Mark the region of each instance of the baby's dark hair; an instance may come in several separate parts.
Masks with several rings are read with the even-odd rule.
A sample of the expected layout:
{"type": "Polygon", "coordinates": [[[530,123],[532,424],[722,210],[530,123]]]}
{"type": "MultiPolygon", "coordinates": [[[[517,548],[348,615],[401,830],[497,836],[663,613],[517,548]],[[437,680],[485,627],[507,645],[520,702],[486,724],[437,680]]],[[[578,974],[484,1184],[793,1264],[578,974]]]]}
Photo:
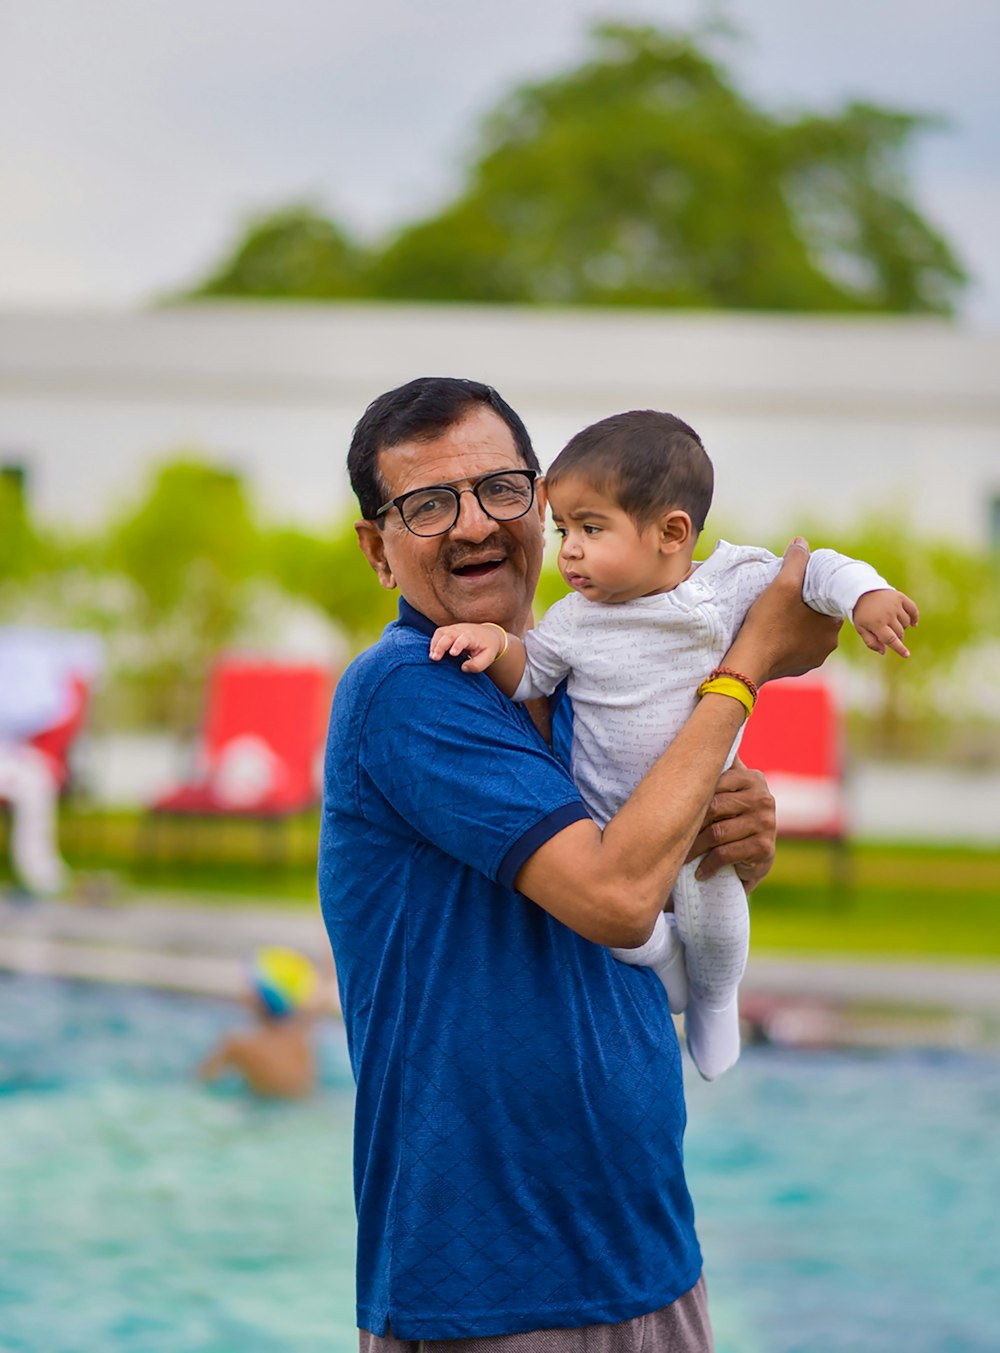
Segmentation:
{"type": "Polygon", "coordinates": [[[712,501],[714,478],[712,465],[695,430],[672,414],[651,410],[638,410],[612,415],[577,432],[558,455],[546,475],[547,486],[554,487],[561,477],[580,473],[601,493],[610,498],[641,528],[672,507],[687,511],[697,532],[701,532],[712,501]]]}

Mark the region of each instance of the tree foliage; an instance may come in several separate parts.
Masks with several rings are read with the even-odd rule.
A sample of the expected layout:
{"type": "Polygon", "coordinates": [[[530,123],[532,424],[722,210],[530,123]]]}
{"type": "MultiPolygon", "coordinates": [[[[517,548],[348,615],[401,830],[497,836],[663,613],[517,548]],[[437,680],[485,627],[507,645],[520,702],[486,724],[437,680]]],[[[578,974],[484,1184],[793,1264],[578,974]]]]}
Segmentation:
{"type": "Polygon", "coordinates": [[[295,528],[277,529],[269,536],[267,557],[270,572],[281,588],[290,595],[300,597],[316,605],[358,646],[375,639],[387,623],[396,616],[398,605],[397,595],[382,589],[358,545],[351,514],[326,533],[319,535],[295,528]]]}
{"type": "Polygon", "coordinates": [[[342,298],[362,295],[364,287],[365,255],[361,247],[352,242],[341,228],[308,205],[294,205],[252,218],[236,248],[190,295],[202,297],[248,297],[302,299],[342,298]]]}
{"type": "Polygon", "coordinates": [[[905,637],[912,658],[902,661],[890,653],[881,658],[869,651],[854,632],[844,633],[839,651],[845,660],[857,666],[873,681],[877,694],[869,722],[874,737],[870,749],[890,754],[906,751],[915,729],[940,712],[941,697],[963,662],[970,661],[981,648],[993,664],[1000,635],[1000,558],[965,547],[958,541],[920,538],[904,522],[880,517],[861,522],[853,532],[838,532],[834,540],[821,529],[808,532],[813,546],[826,545],[872,564],[884,578],[918,602],[920,621],[905,637]],[[991,643],[995,653],[987,655],[991,643]]]}
{"type": "Polygon", "coordinates": [[[926,116],[855,102],[834,113],[779,116],[753,102],[702,36],[645,27],[606,25],[594,29],[592,57],[574,70],[516,88],[484,121],[464,185],[453,200],[427,219],[405,225],[382,247],[363,251],[336,224],[296,208],[256,223],[229,262],[194,292],[201,295],[363,296],[392,299],[844,311],[949,312],[965,277],[950,247],[914,205],[905,169],[913,137],[934,124],[926,116]]]}
{"type": "Polygon", "coordinates": [[[21,481],[16,474],[0,472],[0,585],[26,577],[38,569],[46,554],[45,545],[29,515],[21,481]]]}
{"type": "Polygon", "coordinates": [[[118,637],[128,636],[132,642],[116,643],[114,651],[124,677],[140,690],[138,703],[148,705],[150,716],[171,726],[190,727],[198,718],[204,674],[216,654],[231,641],[246,613],[249,597],[247,585],[257,566],[258,533],[247,493],[238,475],[188,456],[160,466],[140,500],[121,512],[100,541],[94,541],[92,568],[126,583],[119,595],[117,613],[109,617],[118,637]]]}
{"type": "MultiPolygon", "coordinates": [[[[218,652],[252,633],[255,648],[275,639],[272,627],[296,600],[316,609],[355,651],[372,642],[397,611],[397,595],[380,588],[357,544],[352,513],[322,529],[262,524],[248,488],[234,475],[189,454],[160,467],[136,499],[108,524],[74,540],[27,519],[22,499],[0,483],[0,621],[4,623],[44,623],[98,630],[108,640],[109,670],[97,721],[105,727],[158,726],[189,732],[201,713],[205,674],[218,652]]],[[[806,526],[809,539],[866,560],[919,603],[922,618],[907,640],[914,656],[907,662],[872,654],[851,631],[845,632],[839,651],[871,681],[875,700],[863,726],[865,754],[930,750],[935,719],[959,727],[970,714],[977,681],[981,692],[1000,655],[1000,556],[951,541],[929,539],[901,522],[880,517],[832,535],[818,523],[806,526]]],[[[566,591],[550,548],[536,599],[537,615],[566,591]]]]}

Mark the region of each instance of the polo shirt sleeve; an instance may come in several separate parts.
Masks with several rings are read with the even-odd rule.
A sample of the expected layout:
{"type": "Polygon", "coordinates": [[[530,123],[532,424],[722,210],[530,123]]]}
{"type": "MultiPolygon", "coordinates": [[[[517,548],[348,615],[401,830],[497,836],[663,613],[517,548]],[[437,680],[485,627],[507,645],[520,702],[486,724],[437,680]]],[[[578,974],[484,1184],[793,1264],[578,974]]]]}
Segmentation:
{"type": "Polygon", "coordinates": [[[437,665],[428,661],[397,665],[381,679],[369,703],[358,738],[358,792],[360,812],[384,824],[389,814],[395,831],[411,835],[417,848],[424,842],[509,888],[523,863],[547,840],[572,823],[589,816],[570,777],[538,736],[526,712],[506,699],[485,676],[461,673],[458,661],[446,659],[437,665]]]}

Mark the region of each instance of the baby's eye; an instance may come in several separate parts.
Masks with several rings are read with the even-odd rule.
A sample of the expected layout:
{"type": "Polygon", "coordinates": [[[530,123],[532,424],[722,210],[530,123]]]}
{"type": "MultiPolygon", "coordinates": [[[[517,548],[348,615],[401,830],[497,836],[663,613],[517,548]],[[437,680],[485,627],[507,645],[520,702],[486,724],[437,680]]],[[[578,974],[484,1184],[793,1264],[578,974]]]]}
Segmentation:
{"type": "Polygon", "coordinates": [[[553,524],[553,531],[560,539],[565,539],[567,532],[567,528],[553,524]]]}
{"type": "Polygon", "coordinates": [[[583,529],[585,534],[591,536],[599,534],[601,530],[599,526],[588,524],[584,524],[583,529]]]}

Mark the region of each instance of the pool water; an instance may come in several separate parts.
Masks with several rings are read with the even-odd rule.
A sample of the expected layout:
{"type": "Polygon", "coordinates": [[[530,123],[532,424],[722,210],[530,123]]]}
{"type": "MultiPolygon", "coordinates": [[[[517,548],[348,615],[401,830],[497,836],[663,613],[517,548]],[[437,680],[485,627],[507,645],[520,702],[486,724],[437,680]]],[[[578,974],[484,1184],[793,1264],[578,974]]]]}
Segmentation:
{"type": "MultiPolygon", "coordinates": [[[[192,1082],[191,1071],[219,1033],[241,1017],[223,1003],[137,991],[0,976],[0,1349],[12,1353],[341,1353],[357,1348],[353,1314],[353,1207],[350,1189],[352,1088],[341,1028],[331,1023],[322,1033],[323,1092],[307,1104],[265,1104],[228,1085],[208,1090],[192,1082]]],[[[689,1077],[688,1169],[705,1257],[719,1353],[992,1353],[1000,1347],[1000,1153],[1000,1061],[958,1054],[804,1054],[749,1048],[736,1071],[711,1087],[689,1077]]]]}

